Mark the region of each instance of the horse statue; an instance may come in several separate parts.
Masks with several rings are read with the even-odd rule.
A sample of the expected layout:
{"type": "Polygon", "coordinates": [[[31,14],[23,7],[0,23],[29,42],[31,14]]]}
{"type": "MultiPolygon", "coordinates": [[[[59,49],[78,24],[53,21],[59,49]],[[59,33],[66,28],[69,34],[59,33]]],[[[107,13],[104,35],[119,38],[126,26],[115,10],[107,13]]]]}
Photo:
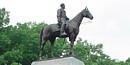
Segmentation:
{"type": "Polygon", "coordinates": [[[66,22],[69,22],[66,24],[65,31],[67,34],[66,36],[60,37],[60,26],[59,28],[58,24],[51,24],[46,27],[45,28],[41,30],[40,37],[40,51],[39,56],[40,56],[39,60],[42,60],[42,52],[47,41],[48,40],[49,40],[51,44],[50,47],[50,51],[51,57],[54,57],[53,52],[54,44],[56,37],[64,38],[69,37],[69,41],[71,42],[70,45],[71,49],[70,47],[70,53],[68,54],[73,55],[73,46],[76,38],[79,32],[79,28],[83,18],[85,17],[91,19],[92,21],[93,17],[91,13],[90,13],[87,7],[84,8],[86,9],[84,9],[73,18],[72,20],[66,22]]]}

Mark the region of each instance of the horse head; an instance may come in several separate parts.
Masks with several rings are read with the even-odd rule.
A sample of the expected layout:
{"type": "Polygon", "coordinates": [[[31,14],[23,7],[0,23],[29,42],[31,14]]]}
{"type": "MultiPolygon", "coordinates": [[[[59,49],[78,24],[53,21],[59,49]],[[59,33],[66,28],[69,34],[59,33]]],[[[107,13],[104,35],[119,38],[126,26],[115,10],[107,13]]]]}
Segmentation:
{"type": "Polygon", "coordinates": [[[88,18],[92,20],[93,18],[93,16],[89,11],[87,7],[85,7],[85,8],[82,12],[83,17],[84,17],[88,18]]]}

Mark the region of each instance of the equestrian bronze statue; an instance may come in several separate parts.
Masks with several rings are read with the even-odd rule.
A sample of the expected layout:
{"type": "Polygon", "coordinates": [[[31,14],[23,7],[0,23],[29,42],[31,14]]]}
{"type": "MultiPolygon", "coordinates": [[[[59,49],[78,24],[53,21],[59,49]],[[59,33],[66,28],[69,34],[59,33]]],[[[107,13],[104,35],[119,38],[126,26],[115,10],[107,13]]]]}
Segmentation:
{"type": "Polygon", "coordinates": [[[88,18],[92,20],[93,18],[93,16],[89,11],[87,7],[84,9],[75,16],[72,20],[68,21],[67,22],[65,25],[65,30],[64,30],[67,35],[65,35],[61,36],[60,34],[60,30],[61,26],[57,24],[51,24],[46,27],[45,28],[41,30],[40,37],[40,53],[39,54],[40,58],[39,58],[41,61],[42,57],[42,53],[45,54],[42,52],[47,41],[48,39],[50,41],[51,45],[50,44],[50,49],[51,57],[54,57],[53,52],[54,44],[54,40],[55,42],[56,37],[64,38],[69,37],[69,41],[71,42],[70,45],[71,49],[70,47],[70,53],[68,54],[72,55],[73,53],[73,48],[74,42],[79,32],[79,28],[82,21],[84,17],[88,18]]]}

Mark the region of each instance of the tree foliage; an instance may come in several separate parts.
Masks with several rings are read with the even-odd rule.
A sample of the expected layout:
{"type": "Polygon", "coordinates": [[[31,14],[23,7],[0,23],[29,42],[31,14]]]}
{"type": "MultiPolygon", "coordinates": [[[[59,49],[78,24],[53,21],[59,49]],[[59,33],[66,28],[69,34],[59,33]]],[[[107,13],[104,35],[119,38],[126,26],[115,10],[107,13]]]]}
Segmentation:
{"type": "Polygon", "coordinates": [[[5,8],[1,8],[0,11],[0,27],[6,26],[9,22],[10,21],[9,17],[9,13],[8,10],[7,12],[5,8]]]}

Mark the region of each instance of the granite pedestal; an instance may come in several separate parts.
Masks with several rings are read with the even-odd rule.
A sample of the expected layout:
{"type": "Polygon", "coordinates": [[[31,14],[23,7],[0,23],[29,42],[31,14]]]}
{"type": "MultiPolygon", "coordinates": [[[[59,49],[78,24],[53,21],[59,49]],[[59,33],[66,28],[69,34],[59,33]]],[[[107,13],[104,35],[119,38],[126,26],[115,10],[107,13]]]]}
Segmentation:
{"type": "Polygon", "coordinates": [[[60,58],[48,60],[38,61],[31,62],[33,63],[30,65],[84,65],[84,63],[80,60],[74,57],[63,57],[65,58],[60,58]]]}

